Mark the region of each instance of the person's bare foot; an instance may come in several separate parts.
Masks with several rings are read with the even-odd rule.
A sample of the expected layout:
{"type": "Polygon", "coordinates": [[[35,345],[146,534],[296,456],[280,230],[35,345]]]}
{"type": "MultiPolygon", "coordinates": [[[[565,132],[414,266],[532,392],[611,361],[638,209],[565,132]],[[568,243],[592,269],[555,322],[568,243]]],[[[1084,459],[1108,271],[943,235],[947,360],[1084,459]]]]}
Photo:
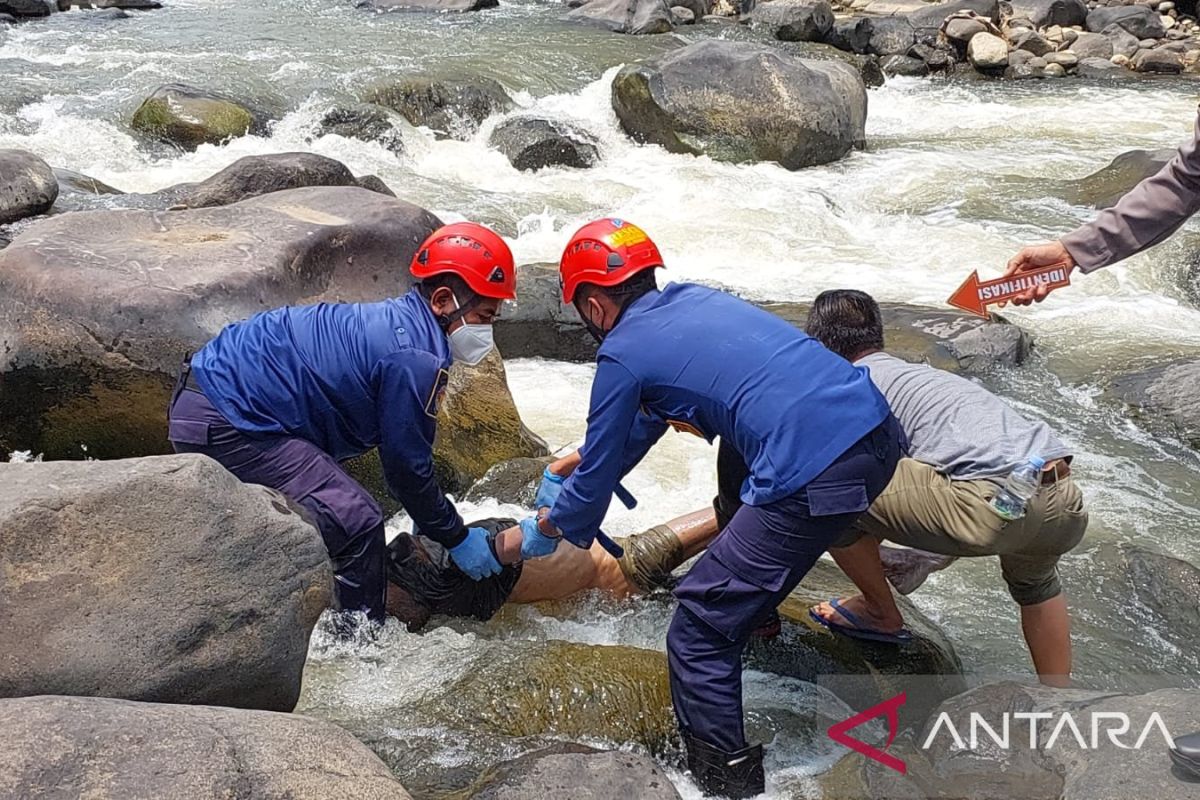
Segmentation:
{"type": "Polygon", "coordinates": [[[893,614],[884,613],[867,603],[863,596],[859,595],[853,597],[840,599],[837,603],[856,618],[858,625],[850,621],[829,602],[825,602],[813,607],[812,612],[823,619],[845,627],[862,627],[881,633],[894,634],[904,630],[904,621],[898,610],[893,614]]]}
{"type": "Polygon", "coordinates": [[[902,595],[908,595],[921,586],[933,572],[944,570],[957,560],[954,556],[947,556],[914,549],[890,547],[880,544],[879,553],[887,581],[902,595]]]}

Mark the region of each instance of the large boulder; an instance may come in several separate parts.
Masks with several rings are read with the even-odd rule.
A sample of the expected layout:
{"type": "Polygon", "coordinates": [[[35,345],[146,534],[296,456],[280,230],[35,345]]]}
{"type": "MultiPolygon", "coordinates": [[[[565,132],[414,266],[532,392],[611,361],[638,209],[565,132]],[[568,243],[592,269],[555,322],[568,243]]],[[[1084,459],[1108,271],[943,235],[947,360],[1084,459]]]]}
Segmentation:
{"type": "Polygon", "coordinates": [[[28,217],[46,213],[51,208],[59,193],[59,186],[53,171],[47,163],[37,156],[24,150],[0,149],[0,226],[28,217]]]}
{"type": "Polygon", "coordinates": [[[761,45],[707,39],[652,60],[624,67],[613,81],[612,102],[623,129],[638,141],[660,145],[673,152],[703,154],[724,162],[774,161],[790,170],[836,161],[864,142],[867,101],[865,86],[857,70],[840,62],[800,59],[761,45]]]}
{"type": "Polygon", "coordinates": [[[297,702],[311,630],[331,598],[332,572],[320,534],[280,495],[262,487],[243,484],[214,461],[195,454],[115,461],[0,464],[0,648],[0,697],[61,694],[291,711],[297,702]]]}
{"type": "Polygon", "coordinates": [[[906,55],[915,43],[915,31],[906,17],[883,17],[871,21],[871,33],[868,45],[869,52],[879,56],[898,55],[906,55]]]}
{"type": "Polygon", "coordinates": [[[357,186],[357,181],[349,169],[339,161],[313,153],[293,152],[244,157],[197,185],[184,196],[184,203],[190,208],[198,208],[227,205],[257,196],[285,190],[315,186],[357,186]]]}
{"type": "Polygon", "coordinates": [[[998,0],[949,0],[949,2],[933,3],[908,14],[907,19],[910,25],[918,32],[940,29],[949,16],[970,12],[997,24],[1000,19],[1000,10],[998,0]]]}
{"type": "Polygon", "coordinates": [[[0,0],[0,14],[7,14],[18,18],[25,17],[40,17],[47,16],[57,10],[53,0],[0,0]]]}
{"type": "Polygon", "coordinates": [[[673,27],[671,12],[666,0],[588,0],[567,13],[564,17],[568,21],[595,25],[617,33],[640,35],[645,34],[657,34],[670,32],[673,27]]]}
{"type": "Polygon", "coordinates": [[[317,132],[321,135],[334,135],[378,143],[397,155],[403,154],[405,150],[402,134],[393,123],[386,108],[365,102],[332,108],[324,114],[317,127],[317,132]]]}
{"type": "Polygon", "coordinates": [[[1008,43],[1002,38],[990,33],[985,32],[977,34],[970,39],[967,50],[968,59],[975,68],[982,72],[995,72],[1005,69],[1008,64],[1008,43]]]}
{"type": "Polygon", "coordinates": [[[1102,34],[1084,31],[1079,33],[1075,40],[1070,45],[1070,51],[1076,54],[1081,61],[1088,59],[1109,59],[1114,55],[1112,41],[1102,34]]]}
{"type": "Polygon", "coordinates": [[[355,7],[368,9],[380,12],[403,11],[428,12],[467,12],[499,7],[499,0],[358,0],[355,7]]]}
{"type": "Polygon", "coordinates": [[[1166,422],[1174,426],[1180,435],[1194,447],[1200,447],[1200,359],[1193,358],[1154,366],[1119,376],[1110,383],[1109,393],[1152,421],[1166,422]]]}
{"type": "Polygon", "coordinates": [[[750,15],[751,27],[762,29],[778,40],[785,41],[823,41],[833,27],[834,19],[832,8],[827,0],[768,0],[756,6],[750,15]]]}
{"type": "Polygon", "coordinates": [[[157,800],[161,798],[287,798],[291,800],[411,800],[380,759],[347,732],[330,723],[298,715],[210,707],[140,703],[112,699],[46,696],[0,701],[0,723],[5,733],[5,746],[0,749],[0,795],[35,800],[84,796],[96,800],[157,800]]]}
{"type": "Polygon", "coordinates": [[[487,773],[481,780],[481,787],[471,795],[472,800],[526,800],[532,798],[570,797],[574,800],[679,800],[679,794],[661,768],[653,759],[641,754],[618,751],[603,751],[582,745],[566,743],[536,751],[500,765],[487,773]]]}
{"type": "Polygon", "coordinates": [[[1094,32],[1102,32],[1111,25],[1117,25],[1138,39],[1157,39],[1165,36],[1165,29],[1157,11],[1145,5],[1099,7],[1089,13],[1086,20],[1087,30],[1094,32]]]}
{"type": "Polygon", "coordinates": [[[826,36],[826,43],[844,51],[862,54],[870,53],[870,44],[873,31],[873,24],[871,19],[867,17],[854,17],[836,20],[826,36]]]}
{"type": "Polygon", "coordinates": [[[366,101],[397,111],[415,126],[427,127],[439,138],[470,139],[487,117],[510,110],[514,103],[503,87],[494,79],[478,77],[441,79],[417,77],[377,86],[367,92],[366,101]]]}
{"type": "Polygon", "coordinates": [[[600,159],[595,139],[588,133],[568,124],[536,117],[520,116],[507,120],[496,127],[489,139],[489,145],[501,151],[518,170],[534,171],[547,167],[587,168],[592,166],[600,159]]]}
{"type": "Polygon", "coordinates": [[[1028,19],[1039,29],[1056,25],[1063,27],[1082,26],[1086,24],[1088,13],[1088,4],[1083,0],[1011,0],[1014,15],[1028,19]]]}
{"type": "Polygon", "coordinates": [[[159,87],[143,102],[134,114],[131,122],[132,128],[155,138],[184,149],[194,149],[202,144],[217,144],[244,135],[258,126],[255,114],[247,107],[234,100],[215,93],[180,84],[168,84],[159,87]]]}
{"type": "Polygon", "coordinates": [[[1055,193],[1067,201],[1077,205],[1086,205],[1101,209],[1113,206],[1132,188],[1146,178],[1159,172],[1177,151],[1172,148],[1152,151],[1134,150],[1125,152],[1100,169],[1080,179],[1064,181],[1055,193]]]}

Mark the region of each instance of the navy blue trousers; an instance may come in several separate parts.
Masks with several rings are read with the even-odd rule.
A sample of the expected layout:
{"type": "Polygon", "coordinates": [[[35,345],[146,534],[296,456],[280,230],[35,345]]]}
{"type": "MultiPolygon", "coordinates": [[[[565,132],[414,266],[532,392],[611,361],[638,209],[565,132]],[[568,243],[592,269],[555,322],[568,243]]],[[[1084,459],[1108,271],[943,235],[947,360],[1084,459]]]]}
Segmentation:
{"type": "Polygon", "coordinates": [[[729,754],[746,747],[742,708],[741,658],[751,634],[799,583],[825,550],[845,532],[889,483],[901,455],[901,429],[890,414],[886,421],[844,453],[818,477],[791,496],[763,506],[740,506],[712,545],[674,591],[679,603],[668,632],[667,643],[672,698],[681,730],[729,754]]]}
{"type": "Polygon", "coordinates": [[[251,436],[235,429],[201,392],[182,387],[182,379],[169,410],[169,436],[176,452],[204,454],[218,462],[245,483],[259,484],[275,489],[303,508],[322,536],[334,568],[336,596],[342,611],[364,611],[372,620],[383,621],[385,614],[386,584],[386,548],[383,511],[367,491],[341,468],[337,461],[308,440],[285,436],[251,436]]]}

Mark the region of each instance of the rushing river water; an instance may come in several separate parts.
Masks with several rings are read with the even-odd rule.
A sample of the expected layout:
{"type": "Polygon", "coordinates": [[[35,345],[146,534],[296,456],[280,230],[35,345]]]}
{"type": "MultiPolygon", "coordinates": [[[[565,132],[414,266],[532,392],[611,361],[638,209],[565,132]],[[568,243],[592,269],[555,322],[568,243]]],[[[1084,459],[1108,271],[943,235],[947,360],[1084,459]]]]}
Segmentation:
{"type": "MultiPolygon", "coordinates": [[[[496,225],[513,240],[519,262],[554,260],[569,232],[586,219],[614,213],[645,226],[666,253],[670,278],[713,282],[760,299],[807,299],[825,287],[848,286],[872,291],[879,299],[939,305],[973,267],[994,275],[1020,244],[1061,233],[1092,213],[1055,196],[1060,181],[1089,173],[1125,149],[1175,146],[1187,136],[1196,109],[1193,84],[1155,82],[1117,88],[1066,80],[1022,84],[897,80],[871,92],[867,150],[828,167],[790,173],[774,165],[728,165],[634,145],[620,133],[609,105],[609,82],[617,66],[699,35],[752,36],[744,30],[690,28],[684,37],[625,37],[563,25],[555,2],[507,1],[500,10],[465,16],[372,15],[343,0],[166,0],[169,8],[115,21],[75,11],[0,31],[0,147],[18,147],[131,192],[204,178],[243,155],[306,149],[341,159],[358,174],[377,173],[403,197],[449,218],[467,217],[496,225]],[[335,137],[311,138],[321,112],[380,80],[416,72],[474,72],[497,78],[528,108],[577,123],[598,136],[604,161],[593,170],[519,173],[485,143],[494,119],[470,142],[437,141],[423,132],[406,130],[407,153],[399,158],[376,145],[335,137]],[[271,134],[182,154],[139,141],[126,125],[138,102],[158,84],[182,81],[252,100],[278,117],[271,134]]],[[[1200,314],[1183,287],[1196,240],[1186,230],[1171,243],[1059,292],[1045,306],[1010,313],[1039,340],[1032,364],[983,378],[1020,408],[1050,421],[1078,453],[1075,468],[1093,513],[1089,539],[1063,566],[1075,608],[1079,678],[1101,686],[1128,672],[1200,676],[1200,653],[1183,649],[1110,586],[1101,545],[1133,542],[1200,563],[1198,455],[1168,435],[1140,427],[1102,394],[1106,378],[1131,364],[1200,352],[1200,314]]],[[[483,670],[533,642],[553,640],[662,649],[667,619],[660,606],[590,601],[553,610],[511,609],[489,625],[459,624],[418,636],[392,629],[378,642],[354,650],[315,642],[304,707],[348,725],[393,762],[413,790],[432,796],[464,785],[484,767],[529,748],[522,739],[456,729],[429,705],[468,670],[483,670]]],[[[1027,672],[1025,651],[994,561],[977,559],[934,577],[916,600],[952,636],[971,676],[1027,672]]],[[[706,505],[712,494],[714,452],[693,439],[670,435],[628,480],[642,504],[634,512],[614,508],[608,528],[626,533],[706,505]]],[[[758,736],[778,735],[770,764],[772,794],[798,797],[833,759],[827,746],[793,737],[786,719],[838,702],[772,676],[754,675],[746,688],[758,736]]],[[[510,364],[510,383],[527,422],[557,449],[581,438],[591,371],[587,366],[519,360],[510,364]]]]}

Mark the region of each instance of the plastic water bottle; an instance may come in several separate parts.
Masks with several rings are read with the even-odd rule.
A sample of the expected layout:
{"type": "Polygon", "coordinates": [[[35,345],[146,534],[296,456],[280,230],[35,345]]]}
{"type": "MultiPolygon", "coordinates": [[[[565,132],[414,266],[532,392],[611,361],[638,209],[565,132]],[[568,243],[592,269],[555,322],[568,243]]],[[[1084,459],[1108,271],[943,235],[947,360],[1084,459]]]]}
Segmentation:
{"type": "Polygon", "coordinates": [[[1045,465],[1045,459],[1034,456],[1011,472],[1001,490],[992,501],[992,506],[1001,517],[1010,520],[1018,519],[1024,516],[1027,503],[1039,490],[1041,483],[1041,472],[1045,465]]]}

